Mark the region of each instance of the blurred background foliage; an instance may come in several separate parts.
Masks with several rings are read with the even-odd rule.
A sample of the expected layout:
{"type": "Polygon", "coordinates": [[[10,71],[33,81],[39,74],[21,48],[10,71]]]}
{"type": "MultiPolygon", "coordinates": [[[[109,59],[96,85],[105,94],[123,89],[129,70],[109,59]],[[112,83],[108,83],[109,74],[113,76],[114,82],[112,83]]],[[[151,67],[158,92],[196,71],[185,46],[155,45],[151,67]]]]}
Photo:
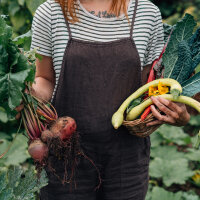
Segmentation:
{"type": "MultiPolygon", "coordinates": [[[[33,16],[37,7],[42,3],[46,1],[44,0],[0,0],[0,15],[8,15],[8,24],[12,25],[12,26],[14,30],[14,37],[26,33],[29,29],[30,31],[33,16]]],[[[200,27],[200,0],[175,0],[177,1],[171,0],[150,0],[159,7],[161,11],[163,19],[163,21],[169,24],[175,24],[186,12],[192,14],[198,22],[200,27]]]]}
{"type": "MultiPolygon", "coordinates": [[[[151,149],[150,177],[149,191],[146,200],[200,200],[200,151],[195,149],[194,148],[197,133],[200,128],[200,115],[192,117],[189,124],[184,127],[173,127],[168,125],[164,125],[151,135],[151,141],[152,144],[151,149]]],[[[27,140],[22,130],[16,138],[11,148],[4,158],[0,160],[0,199],[13,200],[17,199],[26,200],[34,199],[36,198],[35,194],[36,190],[34,185],[26,190],[26,194],[17,189],[21,185],[27,185],[24,178],[27,171],[31,171],[34,175],[33,162],[27,151],[27,140]],[[9,174],[15,172],[15,179],[17,170],[18,172],[18,185],[12,187],[12,183],[10,183],[9,174]],[[9,173],[4,173],[9,170],[9,173]]],[[[34,13],[38,6],[46,0],[0,0],[0,15],[7,15],[7,23],[12,26],[14,31],[13,38],[18,37],[18,44],[23,46],[27,51],[30,44],[31,38],[30,29],[34,13]],[[27,33],[25,36],[21,37],[21,35],[27,33]]],[[[151,0],[160,8],[164,22],[173,25],[187,12],[194,16],[200,27],[200,0],[175,0],[151,0]]],[[[9,128],[10,123],[16,123],[11,121],[7,124],[1,122],[4,116],[0,116],[0,154],[6,150],[12,142],[16,134],[13,130],[9,128]]],[[[45,177],[42,182],[41,187],[46,184],[45,177]]],[[[33,176],[31,179],[33,183],[35,179],[33,176]]]]}
{"type": "Polygon", "coordinates": [[[172,25],[176,23],[180,18],[182,18],[185,13],[188,13],[193,15],[198,22],[198,26],[200,26],[200,11],[199,13],[200,7],[200,0],[160,0],[152,0],[152,2],[158,6],[161,11],[163,19],[163,21],[167,23],[172,25]]]}

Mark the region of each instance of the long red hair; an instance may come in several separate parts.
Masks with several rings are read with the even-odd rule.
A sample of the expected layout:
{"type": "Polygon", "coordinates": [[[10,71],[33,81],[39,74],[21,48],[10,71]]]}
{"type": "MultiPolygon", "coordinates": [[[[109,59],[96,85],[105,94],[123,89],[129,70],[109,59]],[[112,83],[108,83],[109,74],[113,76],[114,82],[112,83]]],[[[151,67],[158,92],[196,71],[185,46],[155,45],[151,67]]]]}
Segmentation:
{"type": "MultiPolygon", "coordinates": [[[[66,19],[73,23],[77,22],[78,20],[76,9],[76,1],[78,0],[54,0],[59,3],[62,9],[64,15],[66,19]]],[[[110,7],[110,12],[112,12],[117,16],[119,16],[121,12],[122,11],[127,17],[127,13],[126,0],[112,0],[111,9],[110,7]]]]}

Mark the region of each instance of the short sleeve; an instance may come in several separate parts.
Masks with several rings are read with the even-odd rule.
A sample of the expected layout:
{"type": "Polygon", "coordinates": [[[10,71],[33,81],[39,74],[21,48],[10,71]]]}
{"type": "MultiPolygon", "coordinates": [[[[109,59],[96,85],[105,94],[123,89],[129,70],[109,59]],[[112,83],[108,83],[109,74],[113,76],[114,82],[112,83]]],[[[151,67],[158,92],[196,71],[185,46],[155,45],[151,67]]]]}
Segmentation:
{"type": "Polygon", "coordinates": [[[38,48],[37,53],[41,54],[42,55],[52,57],[52,50],[51,23],[51,6],[49,2],[48,1],[39,6],[35,13],[32,24],[32,36],[31,49],[38,48]]]}
{"type": "Polygon", "coordinates": [[[155,19],[153,25],[153,30],[148,42],[147,48],[145,53],[144,66],[150,64],[159,57],[163,49],[164,45],[164,32],[162,20],[161,14],[159,9],[157,7],[155,14],[155,19]]]}

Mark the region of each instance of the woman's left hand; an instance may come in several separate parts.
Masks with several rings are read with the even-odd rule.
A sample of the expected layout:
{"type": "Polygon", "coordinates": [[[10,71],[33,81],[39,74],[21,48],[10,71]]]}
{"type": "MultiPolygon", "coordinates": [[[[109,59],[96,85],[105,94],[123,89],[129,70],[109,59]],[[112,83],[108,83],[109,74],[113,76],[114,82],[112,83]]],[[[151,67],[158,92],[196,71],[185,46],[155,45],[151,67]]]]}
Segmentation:
{"type": "Polygon", "coordinates": [[[167,123],[168,124],[176,126],[182,126],[186,125],[189,121],[190,119],[190,115],[187,111],[185,104],[180,103],[176,103],[165,99],[160,97],[153,97],[152,95],[151,100],[153,101],[154,105],[151,105],[151,109],[152,113],[157,120],[154,121],[147,124],[147,126],[149,126],[167,123]],[[156,111],[155,104],[157,108],[165,114],[166,115],[162,115],[157,109],[156,111]]]}

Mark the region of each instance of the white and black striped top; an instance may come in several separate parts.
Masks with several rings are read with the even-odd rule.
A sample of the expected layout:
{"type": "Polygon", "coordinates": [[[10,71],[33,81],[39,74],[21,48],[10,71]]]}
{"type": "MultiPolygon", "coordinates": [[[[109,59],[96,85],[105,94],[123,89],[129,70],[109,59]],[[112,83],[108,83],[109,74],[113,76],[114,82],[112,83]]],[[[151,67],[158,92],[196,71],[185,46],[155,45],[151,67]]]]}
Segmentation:
{"type": "MultiPolygon", "coordinates": [[[[40,6],[36,11],[33,21],[32,28],[33,33],[32,40],[31,49],[39,47],[38,52],[39,54],[52,57],[56,76],[56,86],[58,81],[64,53],[69,37],[65,21],[60,5],[53,0],[48,0],[40,6]]],[[[151,63],[157,58],[158,58],[164,45],[163,27],[160,10],[152,3],[148,0],[139,0],[133,33],[133,38],[139,53],[142,67],[151,63]]],[[[81,4],[79,0],[77,0],[79,22],[70,25],[72,33],[72,37],[81,40],[107,42],[117,40],[130,36],[130,24],[125,15],[119,17],[107,18],[100,18],[87,11],[81,4]]],[[[131,21],[133,16],[135,4],[135,0],[130,0],[128,8],[128,17],[131,21]]]]}

